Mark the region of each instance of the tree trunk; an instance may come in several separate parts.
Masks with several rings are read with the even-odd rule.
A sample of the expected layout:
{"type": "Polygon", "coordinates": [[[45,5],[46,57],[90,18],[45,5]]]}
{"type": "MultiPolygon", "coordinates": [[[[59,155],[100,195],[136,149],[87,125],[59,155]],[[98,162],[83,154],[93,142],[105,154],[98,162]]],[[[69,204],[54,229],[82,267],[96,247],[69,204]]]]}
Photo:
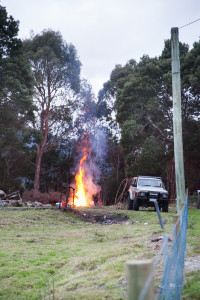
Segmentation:
{"type": "Polygon", "coordinates": [[[34,187],[33,196],[37,196],[39,192],[40,184],[40,177],[41,163],[43,155],[45,150],[49,128],[49,116],[51,100],[51,91],[50,86],[51,78],[49,72],[48,74],[48,78],[47,82],[48,90],[48,99],[46,108],[44,111],[44,103],[43,103],[41,116],[41,120],[40,131],[44,134],[43,143],[42,141],[41,145],[42,146],[38,145],[37,151],[36,170],[34,183],[34,187]],[[42,121],[45,120],[45,122],[42,121]]]}
{"type": "Polygon", "coordinates": [[[45,148],[47,141],[48,129],[49,129],[48,125],[49,121],[49,111],[48,111],[46,116],[45,123],[45,128],[44,137],[41,147],[39,144],[38,147],[37,152],[36,167],[35,178],[34,182],[34,186],[33,197],[35,197],[37,198],[39,192],[40,184],[40,177],[41,163],[45,148]]]}
{"type": "Polygon", "coordinates": [[[39,191],[40,185],[40,176],[41,162],[43,154],[41,149],[38,149],[41,147],[38,145],[37,157],[36,162],[36,169],[34,183],[34,189],[33,196],[36,197],[37,197],[39,191]]]}
{"type": "Polygon", "coordinates": [[[200,192],[198,192],[198,198],[197,205],[197,209],[200,209],[200,192]]]}

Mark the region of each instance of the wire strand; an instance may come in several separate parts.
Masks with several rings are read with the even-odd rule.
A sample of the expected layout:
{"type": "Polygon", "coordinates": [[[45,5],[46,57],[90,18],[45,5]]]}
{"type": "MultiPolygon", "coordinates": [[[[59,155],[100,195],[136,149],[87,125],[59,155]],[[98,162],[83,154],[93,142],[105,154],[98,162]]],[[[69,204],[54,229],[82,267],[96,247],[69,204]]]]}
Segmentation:
{"type": "Polygon", "coordinates": [[[180,29],[184,27],[188,26],[200,20],[200,18],[198,19],[193,21],[178,28],[180,29]]]}

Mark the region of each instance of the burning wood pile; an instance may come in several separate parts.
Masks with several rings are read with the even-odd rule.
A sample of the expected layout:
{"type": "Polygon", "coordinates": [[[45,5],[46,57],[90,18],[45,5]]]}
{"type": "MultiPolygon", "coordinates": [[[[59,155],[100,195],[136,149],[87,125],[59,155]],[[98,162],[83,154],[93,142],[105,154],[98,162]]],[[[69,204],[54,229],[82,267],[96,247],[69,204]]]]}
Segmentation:
{"type": "Polygon", "coordinates": [[[80,160],[78,169],[75,176],[75,183],[69,191],[67,202],[69,206],[78,207],[88,207],[92,206],[101,205],[100,194],[101,187],[97,184],[95,183],[95,179],[96,167],[93,162],[90,158],[91,150],[88,146],[88,137],[87,135],[84,141],[85,145],[81,150],[82,156],[80,160]]]}
{"type": "Polygon", "coordinates": [[[93,179],[87,169],[87,162],[86,164],[87,157],[88,156],[84,155],[80,162],[78,171],[75,176],[75,185],[71,186],[67,186],[67,190],[66,192],[67,198],[66,202],[68,207],[89,207],[94,206],[101,205],[100,194],[100,186],[96,185],[93,181],[93,179]]]}

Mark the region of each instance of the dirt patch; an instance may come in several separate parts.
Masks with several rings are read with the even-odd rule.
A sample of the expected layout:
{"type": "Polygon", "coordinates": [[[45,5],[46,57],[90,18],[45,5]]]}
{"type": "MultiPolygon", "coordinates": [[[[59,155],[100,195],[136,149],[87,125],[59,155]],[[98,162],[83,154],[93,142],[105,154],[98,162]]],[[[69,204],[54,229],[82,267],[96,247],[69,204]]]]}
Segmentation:
{"type": "Polygon", "coordinates": [[[106,225],[113,224],[122,223],[126,222],[129,218],[126,214],[120,213],[104,213],[96,211],[81,211],[77,209],[74,209],[73,212],[75,214],[82,220],[86,222],[97,223],[99,223],[103,225],[105,224],[106,225]]]}
{"type": "Polygon", "coordinates": [[[187,257],[185,260],[185,272],[188,273],[186,272],[196,271],[200,270],[200,255],[196,256],[187,257]]]}

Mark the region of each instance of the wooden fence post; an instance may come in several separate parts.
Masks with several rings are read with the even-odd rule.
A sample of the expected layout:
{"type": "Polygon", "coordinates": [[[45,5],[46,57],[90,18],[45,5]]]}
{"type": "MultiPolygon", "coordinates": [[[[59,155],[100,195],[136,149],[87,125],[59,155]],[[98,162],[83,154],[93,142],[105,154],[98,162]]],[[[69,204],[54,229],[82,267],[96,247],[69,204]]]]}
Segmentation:
{"type": "MultiPolygon", "coordinates": [[[[149,275],[152,271],[152,260],[132,260],[126,262],[127,270],[128,291],[128,300],[138,300],[147,279],[149,275]]],[[[153,300],[154,298],[153,284],[151,283],[144,299],[147,300],[153,300]]]]}
{"type": "Polygon", "coordinates": [[[171,45],[172,67],[172,83],[173,105],[173,123],[174,145],[175,171],[176,179],[176,184],[177,206],[177,213],[180,214],[180,203],[185,201],[186,196],[185,193],[185,185],[184,166],[183,151],[182,130],[182,126],[181,103],[181,88],[180,69],[179,46],[179,31],[178,27],[171,29],[171,45]]]}

